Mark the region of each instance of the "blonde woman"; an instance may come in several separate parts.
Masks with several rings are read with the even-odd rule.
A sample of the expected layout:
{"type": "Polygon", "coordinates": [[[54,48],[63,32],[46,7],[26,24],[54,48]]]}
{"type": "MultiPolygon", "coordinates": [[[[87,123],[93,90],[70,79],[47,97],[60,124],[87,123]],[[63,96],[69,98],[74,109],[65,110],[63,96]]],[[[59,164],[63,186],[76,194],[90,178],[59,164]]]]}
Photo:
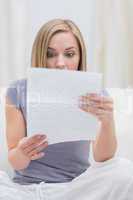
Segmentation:
{"type": "MultiPolygon", "coordinates": [[[[130,190],[133,186],[133,165],[128,161],[120,159],[114,158],[117,147],[117,141],[115,133],[115,129],[113,113],[113,101],[108,95],[89,94],[81,97],[80,102],[80,108],[86,112],[90,113],[98,118],[101,123],[101,128],[95,141],[84,141],[57,143],[59,144],[48,145],[46,134],[37,133],[31,137],[27,137],[26,130],[26,126],[27,122],[26,117],[26,88],[27,84],[26,79],[17,81],[8,90],[6,100],[6,119],[7,123],[6,128],[9,161],[14,170],[14,176],[12,180],[5,174],[1,173],[0,184],[0,199],[5,200],[37,199],[44,200],[50,199],[51,200],[60,199],[69,200],[73,199],[78,200],[97,200],[132,199],[130,190]],[[89,151],[91,142],[93,147],[93,154],[95,162],[91,165],[89,162],[89,151]]],[[[70,20],[56,19],[48,22],[42,26],[37,35],[33,46],[31,63],[33,67],[42,67],[86,71],[86,51],[82,35],[77,26],[70,20]]]]}

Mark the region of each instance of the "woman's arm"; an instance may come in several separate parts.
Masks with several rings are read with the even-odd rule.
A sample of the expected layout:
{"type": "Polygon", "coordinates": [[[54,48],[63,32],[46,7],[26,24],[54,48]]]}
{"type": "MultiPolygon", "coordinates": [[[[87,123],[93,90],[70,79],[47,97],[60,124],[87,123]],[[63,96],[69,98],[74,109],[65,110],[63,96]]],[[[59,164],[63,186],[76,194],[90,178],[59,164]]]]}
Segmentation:
{"type": "Polygon", "coordinates": [[[95,94],[90,94],[92,95],[82,96],[81,101],[82,103],[80,107],[83,110],[94,115],[98,118],[101,123],[101,127],[99,132],[97,136],[95,141],[93,141],[93,152],[94,160],[98,162],[102,162],[112,158],[114,155],[116,151],[117,147],[117,141],[115,131],[115,125],[113,113],[113,100],[108,96],[103,96],[95,94]]]}
{"type": "Polygon", "coordinates": [[[115,133],[115,127],[114,120],[112,119],[107,123],[101,122],[101,127],[99,132],[97,136],[95,141],[92,141],[93,149],[93,154],[95,161],[100,162],[105,161],[112,158],[115,154],[117,147],[117,141],[115,133]]]}
{"type": "Polygon", "coordinates": [[[18,110],[15,106],[10,103],[8,99],[6,101],[6,133],[8,148],[8,157],[9,161],[15,170],[16,169],[22,169],[29,165],[30,160],[28,158],[18,151],[17,146],[20,140],[25,137],[25,125],[23,117],[20,110],[18,110]]]}
{"type": "Polygon", "coordinates": [[[20,110],[15,107],[15,105],[11,104],[11,103],[7,98],[6,100],[6,107],[5,105],[6,113],[6,133],[8,148],[8,157],[9,161],[14,169],[18,170],[26,168],[29,164],[31,160],[34,160],[42,157],[43,155],[44,157],[44,153],[41,152],[43,149],[47,147],[47,142],[43,140],[47,137],[45,135],[37,134],[34,136],[27,138],[29,137],[25,137],[26,133],[26,127],[24,119],[22,114],[20,110]]]}

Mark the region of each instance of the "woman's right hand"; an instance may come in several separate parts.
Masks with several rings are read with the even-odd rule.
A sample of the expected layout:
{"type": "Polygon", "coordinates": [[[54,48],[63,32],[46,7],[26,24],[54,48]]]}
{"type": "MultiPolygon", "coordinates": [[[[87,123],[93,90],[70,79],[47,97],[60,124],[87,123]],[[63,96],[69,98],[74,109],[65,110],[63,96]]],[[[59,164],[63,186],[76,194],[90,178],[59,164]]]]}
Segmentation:
{"type": "Polygon", "coordinates": [[[48,143],[46,139],[46,135],[42,134],[36,134],[36,135],[29,137],[25,137],[20,140],[17,146],[17,150],[20,152],[29,159],[29,161],[38,159],[43,157],[45,153],[44,153],[43,149],[44,150],[46,147],[47,149],[48,143]]]}

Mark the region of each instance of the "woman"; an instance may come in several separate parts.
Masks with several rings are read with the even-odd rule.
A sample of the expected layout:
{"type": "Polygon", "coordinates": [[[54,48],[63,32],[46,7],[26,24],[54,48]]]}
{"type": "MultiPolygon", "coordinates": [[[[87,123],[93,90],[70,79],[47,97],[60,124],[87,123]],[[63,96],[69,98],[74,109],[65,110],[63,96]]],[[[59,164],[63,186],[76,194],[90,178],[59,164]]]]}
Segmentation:
{"type": "MultiPolygon", "coordinates": [[[[6,117],[7,123],[6,134],[7,132],[8,153],[9,161],[15,171],[13,181],[9,179],[7,175],[1,174],[0,200],[12,199],[15,200],[27,198],[31,199],[57,199],[59,200],[63,198],[67,200],[74,199],[90,200],[125,199],[125,200],[132,199],[130,189],[133,185],[133,165],[128,161],[118,159],[114,158],[117,147],[117,141],[115,133],[115,128],[113,114],[113,102],[110,97],[96,94],[87,94],[81,97],[79,104],[81,109],[96,116],[101,121],[101,127],[95,141],[87,141],[67,142],[49,145],[45,134],[38,133],[31,137],[27,137],[26,130],[26,80],[19,80],[13,84],[11,88],[8,89],[7,94],[6,117]],[[89,155],[90,142],[92,142],[94,159],[95,160],[94,164],[90,166],[88,159],[89,155]],[[10,192],[3,192],[6,190],[10,192]]],[[[35,40],[32,51],[32,67],[42,67],[86,71],[86,52],[83,39],[79,29],[72,21],[68,20],[57,19],[47,22],[39,31],[35,40]]]]}

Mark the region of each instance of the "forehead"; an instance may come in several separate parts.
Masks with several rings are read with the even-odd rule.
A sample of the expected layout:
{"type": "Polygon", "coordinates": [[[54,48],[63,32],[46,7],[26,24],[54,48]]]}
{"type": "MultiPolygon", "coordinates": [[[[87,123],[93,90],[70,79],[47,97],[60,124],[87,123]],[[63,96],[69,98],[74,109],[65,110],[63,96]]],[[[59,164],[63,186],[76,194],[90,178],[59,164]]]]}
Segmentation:
{"type": "Polygon", "coordinates": [[[72,32],[59,32],[55,34],[54,34],[51,39],[49,43],[49,47],[56,48],[54,49],[62,48],[66,48],[73,47],[78,48],[78,43],[76,38],[73,34],[72,32]]]}

